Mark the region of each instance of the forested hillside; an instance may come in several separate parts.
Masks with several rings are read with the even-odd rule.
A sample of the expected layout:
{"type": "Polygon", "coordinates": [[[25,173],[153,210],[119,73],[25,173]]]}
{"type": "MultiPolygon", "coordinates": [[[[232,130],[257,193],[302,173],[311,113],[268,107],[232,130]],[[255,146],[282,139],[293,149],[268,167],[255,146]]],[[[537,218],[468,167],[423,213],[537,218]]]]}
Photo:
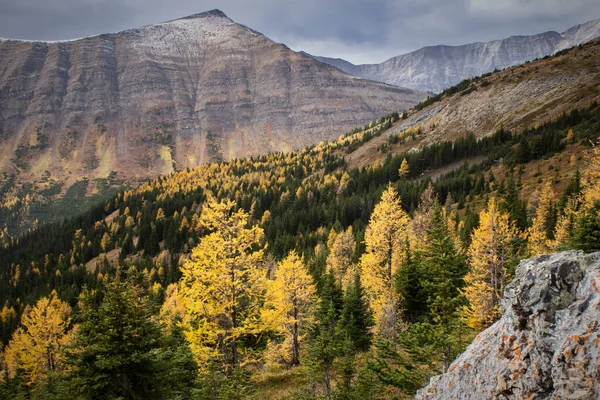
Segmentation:
{"type": "MultiPolygon", "coordinates": [[[[298,151],[222,162],[176,172],[121,193],[75,218],[59,224],[46,225],[18,238],[5,237],[0,254],[0,291],[2,334],[0,393],[1,398],[251,398],[399,398],[410,396],[432,375],[443,371],[476,333],[498,318],[500,297],[519,259],[564,248],[600,250],[600,156],[593,146],[600,135],[600,106],[594,100],[525,130],[501,128],[486,137],[473,133],[427,144],[427,132],[401,125],[421,111],[389,115],[339,138],[298,151]],[[374,163],[355,167],[348,160],[377,141],[374,163]]],[[[456,89],[444,95],[456,99],[467,95],[456,89]]]]}

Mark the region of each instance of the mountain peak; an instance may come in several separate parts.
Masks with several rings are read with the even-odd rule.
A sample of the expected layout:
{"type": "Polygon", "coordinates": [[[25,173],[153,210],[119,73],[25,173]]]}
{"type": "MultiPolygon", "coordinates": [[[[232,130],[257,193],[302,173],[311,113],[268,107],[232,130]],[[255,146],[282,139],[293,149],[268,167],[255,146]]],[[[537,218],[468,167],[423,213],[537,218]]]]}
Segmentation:
{"type": "Polygon", "coordinates": [[[228,19],[226,20],[232,21],[225,13],[218,9],[213,9],[211,10],[194,14],[169,21],[170,22],[172,21],[183,20],[196,19],[209,18],[228,19]]]}

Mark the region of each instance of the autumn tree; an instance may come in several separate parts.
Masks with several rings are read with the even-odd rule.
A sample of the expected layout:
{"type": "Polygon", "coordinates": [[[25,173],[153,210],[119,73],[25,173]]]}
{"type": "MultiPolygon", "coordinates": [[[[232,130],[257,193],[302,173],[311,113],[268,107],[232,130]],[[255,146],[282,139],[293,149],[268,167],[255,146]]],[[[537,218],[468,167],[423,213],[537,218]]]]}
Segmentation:
{"type": "Polygon", "coordinates": [[[182,276],[179,289],[179,295],[186,312],[184,320],[186,335],[199,366],[205,365],[207,361],[217,359],[232,367],[238,366],[240,361],[240,349],[238,345],[241,340],[260,333],[263,328],[260,319],[260,306],[264,298],[265,275],[261,262],[263,255],[262,245],[263,237],[263,230],[257,226],[247,228],[248,214],[243,210],[234,211],[235,202],[231,201],[217,202],[209,200],[202,209],[201,224],[210,233],[202,238],[192,252],[191,259],[185,263],[181,270],[182,276]]]}
{"type": "Polygon", "coordinates": [[[583,175],[582,184],[582,192],[580,198],[580,205],[575,215],[575,227],[573,233],[573,243],[574,247],[590,252],[600,250],[600,148],[596,146],[590,160],[589,166],[583,175]]]}
{"type": "Polygon", "coordinates": [[[102,238],[101,243],[101,247],[104,252],[108,252],[112,247],[112,241],[110,235],[107,233],[109,232],[105,232],[102,238]]]}
{"type": "Polygon", "coordinates": [[[284,334],[284,341],[276,351],[279,357],[288,365],[300,365],[300,345],[304,340],[307,333],[307,327],[312,321],[312,309],[316,304],[316,289],[312,279],[308,273],[303,259],[292,250],[285,259],[280,262],[275,273],[275,279],[269,282],[267,300],[267,306],[264,312],[263,319],[274,325],[278,330],[284,334]]]}
{"type": "Polygon", "coordinates": [[[513,248],[514,242],[519,236],[518,231],[510,220],[509,214],[501,212],[498,208],[495,199],[491,198],[486,209],[480,212],[480,226],[473,232],[471,245],[468,250],[469,270],[464,279],[465,285],[463,293],[468,302],[463,311],[464,319],[468,326],[479,330],[485,328],[498,317],[500,310],[500,302],[501,296],[510,274],[510,269],[516,264],[516,255],[513,248]]]}
{"type": "Polygon", "coordinates": [[[340,285],[345,288],[352,279],[356,270],[353,264],[353,254],[356,244],[351,225],[347,230],[337,234],[333,229],[329,235],[328,244],[329,254],[327,258],[327,266],[332,269],[337,280],[340,285]]]}
{"type": "Polygon", "coordinates": [[[398,173],[401,177],[407,176],[409,174],[410,170],[408,161],[404,158],[399,168],[398,173]]]}
{"type": "Polygon", "coordinates": [[[7,368],[10,377],[15,377],[18,373],[27,386],[32,387],[46,383],[51,375],[62,371],[64,367],[64,362],[61,351],[72,339],[71,321],[70,317],[71,307],[59,299],[55,291],[48,297],[42,298],[30,309],[25,312],[21,319],[21,326],[14,334],[6,349],[5,354],[7,368]]]}
{"type": "Polygon", "coordinates": [[[555,239],[552,243],[553,249],[560,249],[577,248],[588,252],[600,250],[600,150],[596,147],[591,156],[588,168],[583,173],[579,183],[579,172],[576,171],[574,178],[567,188],[563,197],[564,208],[558,219],[554,235],[555,239]]]}
{"type": "Polygon", "coordinates": [[[401,206],[400,199],[391,185],[383,193],[381,199],[374,209],[365,233],[366,252],[361,259],[361,279],[367,291],[376,322],[376,330],[381,335],[394,337],[396,330],[396,326],[399,321],[397,311],[398,298],[395,290],[394,279],[396,272],[402,264],[404,253],[404,245],[408,232],[410,221],[408,216],[401,206]]]}
{"type": "Polygon", "coordinates": [[[539,202],[533,218],[532,225],[528,230],[528,253],[532,256],[551,252],[551,244],[549,236],[549,232],[553,229],[549,226],[551,222],[553,213],[553,197],[554,199],[553,184],[549,179],[544,185],[539,195],[539,202]]]}
{"type": "Polygon", "coordinates": [[[419,204],[413,215],[411,222],[412,232],[414,235],[415,246],[418,247],[422,245],[427,235],[427,231],[431,223],[432,214],[436,200],[436,195],[431,183],[430,182],[421,195],[421,199],[419,204]]]}

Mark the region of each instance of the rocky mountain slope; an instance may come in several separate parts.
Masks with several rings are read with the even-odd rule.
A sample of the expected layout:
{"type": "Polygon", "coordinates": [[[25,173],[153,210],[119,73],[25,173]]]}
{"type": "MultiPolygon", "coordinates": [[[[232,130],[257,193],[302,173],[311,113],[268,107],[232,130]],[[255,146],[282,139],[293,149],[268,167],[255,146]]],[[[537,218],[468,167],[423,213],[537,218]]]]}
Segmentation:
{"type": "Polygon", "coordinates": [[[425,97],[422,93],[356,78],[274,42],[256,31],[235,23],[217,9],[162,24],[65,42],[0,41],[0,171],[15,182],[38,183],[52,179],[62,185],[62,193],[84,175],[92,181],[115,175],[129,182],[208,162],[294,149],[338,136],[348,130],[391,112],[408,108],[425,97]]]}
{"type": "Polygon", "coordinates": [[[503,310],[501,319],[480,334],[461,356],[451,365],[448,373],[432,378],[431,383],[417,394],[416,399],[524,399],[595,399],[600,397],[600,330],[600,253],[586,255],[579,251],[568,251],[522,261],[516,271],[516,277],[506,288],[502,303],[503,310]]]}
{"type": "Polygon", "coordinates": [[[430,98],[408,114],[405,119],[390,129],[387,135],[374,139],[347,157],[350,166],[365,166],[386,157],[388,152],[394,154],[417,149],[425,145],[459,138],[471,133],[478,137],[489,136],[501,128],[521,131],[549,121],[574,108],[586,107],[594,101],[600,101],[600,40],[595,40],[567,51],[563,54],[509,68],[455,87],[448,93],[430,98]],[[394,144],[389,144],[389,138],[397,135],[409,138],[394,144]],[[386,152],[380,152],[382,146],[386,146],[386,152]]]}
{"type": "Polygon", "coordinates": [[[496,69],[502,69],[549,55],[561,50],[583,43],[600,36],[600,18],[571,28],[562,33],[552,31],[530,36],[514,36],[501,40],[473,43],[460,46],[429,46],[407,54],[394,57],[379,64],[371,64],[355,65],[344,60],[324,57],[314,57],[355,76],[409,88],[437,93],[468,78],[478,76],[496,69]]]}

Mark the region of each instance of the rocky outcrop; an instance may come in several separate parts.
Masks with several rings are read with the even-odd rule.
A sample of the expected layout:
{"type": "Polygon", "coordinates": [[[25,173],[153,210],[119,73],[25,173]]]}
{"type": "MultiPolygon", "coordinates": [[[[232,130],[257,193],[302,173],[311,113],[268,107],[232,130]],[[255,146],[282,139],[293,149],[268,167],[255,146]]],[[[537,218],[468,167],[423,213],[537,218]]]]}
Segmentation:
{"type": "Polygon", "coordinates": [[[327,139],[337,138],[340,134],[394,111],[406,109],[422,99],[423,93],[359,79],[272,41],[258,32],[234,22],[217,10],[160,24],[65,42],[37,42],[0,39],[0,171],[33,180],[46,176],[73,181],[78,177],[104,178],[114,170],[124,179],[150,177],[207,162],[295,149],[327,139]]]}
{"type": "Polygon", "coordinates": [[[600,19],[570,28],[561,34],[557,32],[550,32],[529,36],[514,36],[501,40],[473,43],[460,46],[429,46],[407,54],[394,57],[379,64],[371,64],[355,65],[344,60],[321,57],[314,57],[355,76],[409,88],[437,93],[468,78],[481,75],[496,69],[502,69],[549,55],[561,50],[586,42],[600,36],[600,19]]]}
{"type": "Polygon", "coordinates": [[[586,255],[580,251],[566,251],[522,261],[516,270],[516,277],[506,288],[502,303],[502,318],[480,334],[461,356],[451,365],[448,373],[432,378],[431,383],[417,394],[416,399],[573,399],[588,400],[600,398],[600,253],[586,255]]]}

